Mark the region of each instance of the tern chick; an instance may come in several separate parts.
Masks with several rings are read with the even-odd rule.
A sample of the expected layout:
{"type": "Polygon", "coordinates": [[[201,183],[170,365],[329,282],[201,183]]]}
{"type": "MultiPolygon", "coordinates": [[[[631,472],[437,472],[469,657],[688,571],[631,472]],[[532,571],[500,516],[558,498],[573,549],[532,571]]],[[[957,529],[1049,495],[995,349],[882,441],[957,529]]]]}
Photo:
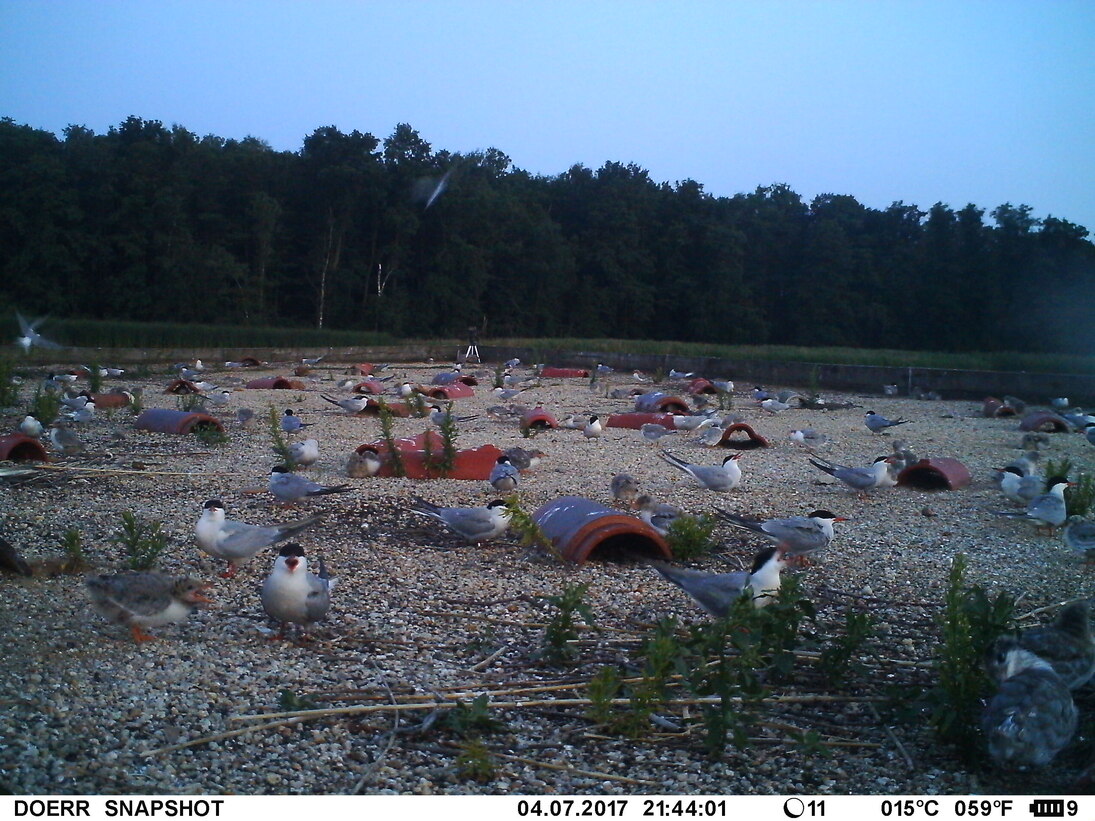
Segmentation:
{"type": "Polygon", "coordinates": [[[211,601],[203,592],[209,585],[193,577],[173,577],[162,573],[129,571],[112,575],[88,576],[85,584],[94,609],[109,620],[128,626],[135,641],[140,642],[155,639],[143,629],[185,620],[197,606],[211,601]]]}
{"type": "Polygon", "coordinates": [[[632,504],[636,499],[638,495],[640,487],[639,481],[629,474],[622,473],[613,476],[610,482],[610,487],[614,500],[628,504],[632,504]]]}
{"type": "Polygon", "coordinates": [[[1095,559],[1095,522],[1087,521],[1078,516],[1071,516],[1063,532],[1063,539],[1070,549],[1084,555],[1086,563],[1091,564],[1095,559]]]}
{"type": "Polygon", "coordinates": [[[986,655],[986,668],[990,675],[1000,682],[999,689],[986,707],[982,717],[982,729],[987,740],[989,755],[999,767],[1016,768],[1046,765],[1070,741],[1077,725],[1077,711],[1068,688],[1050,664],[1033,653],[1022,648],[1014,637],[1005,636],[998,639],[986,655]]]}
{"type": "Polygon", "coordinates": [[[1069,689],[1075,690],[1087,683],[1095,672],[1095,643],[1090,624],[1090,607],[1087,601],[1081,600],[1064,606],[1052,624],[1023,630],[1019,635],[1019,645],[1050,664],[1069,689]]]}

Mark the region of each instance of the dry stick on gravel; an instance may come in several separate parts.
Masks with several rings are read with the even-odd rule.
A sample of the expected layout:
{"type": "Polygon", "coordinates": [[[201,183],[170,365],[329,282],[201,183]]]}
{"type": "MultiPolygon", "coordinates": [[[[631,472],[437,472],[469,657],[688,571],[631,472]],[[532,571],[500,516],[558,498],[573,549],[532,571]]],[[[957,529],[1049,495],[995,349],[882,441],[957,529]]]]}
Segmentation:
{"type": "MultiPolygon", "coordinates": [[[[877,742],[866,742],[838,739],[822,740],[817,742],[820,746],[831,747],[873,749],[878,749],[884,746],[877,742]]],[[[673,733],[655,733],[645,738],[646,741],[659,742],[673,742],[692,737],[694,727],[689,727],[681,732],[673,733]]],[[[748,737],[749,744],[776,744],[793,745],[799,743],[795,739],[789,738],[757,737],[748,737]]],[[[620,737],[588,732],[581,737],[596,740],[620,742],[620,737]]]]}
{"type": "Polygon", "coordinates": [[[303,717],[270,722],[266,724],[255,725],[199,738],[185,742],[151,750],[146,750],[139,753],[143,757],[148,757],[164,753],[171,752],[190,747],[231,738],[251,732],[297,724],[307,720],[303,717]]]}
{"type": "Polygon", "coordinates": [[[484,669],[501,656],[506,650],[510,649],[512,645],[506,644],[490,655],[470,668],[468,670],[477,672],[484,669]]]}
{"type": "MultiPolygon", "coordinates": [[[[429,709],[453,709],[460,705],[454,701],[426,702],[373,705],[357,705],[344,707],[233,716],[229,717],[229,721],[244,721],[298,717],[306,719],[343,715],[429,709]]],[[[810,695],[776,696],[761,701],[774,704],[789,703],[863,703],[888,701],[887,697],[875,696],[843,696],[819,694],[810,695]]],[[[548,707],[592,706],[593,700],[586,698],[572,698],[487,703],[489,707],[496,709],[516,709],[548,707]]],[[[695,698],[665,700],[664,706],[717,705],[725,701],[720,697],[701,697],[695,698]]],[[[618,706],[627,706],[631,704],[631,699],[618,698],[600,702],[618,706]]],[[[728,701],[740,702],[746,699],[734,698],[728,701]]]]}
{"type": "Polygon", "coordinates": [[[854,593],[826,586],[821,586],[816,589],[822,593],[827,592],[838,595],[858,599],[865,602],[870,602],[887,605],[929,608],[939,608],[943,606],[941,603],[927,602],[917,602],[885,599],[877,597],[854,593]]]}
{"type": "Polygon", "coordinates": [[[1028,612],[1022,615],[1016,617],[1016,621],[1020,621],[1025,620],[1042,613],[1071,603],[1075,601],[1080,601],[1086,599],[1069,599],[1044,606],[1028,612]]]}
{"type": "Polygon", "coordinates": [[[438,598],[437,601],[449,604],[483,607],[522,601],[533,603],[540,601],[544,597],[527,594],[493,600],[485,600],[481,601],[460,599],[438,598]]]}
{"type": "MultiPolygon", "coordinates": [[[[143,476],[182,476],[207,479],[208,474],[191,471],[187,472],[174,472],[104,468],[83,467],[72,465],[35,465],[34,470],[63,472],[72,471],[143,476]]],[[[236,472],[218,471],[217,476],[242,476],[247,474],[236,472]]]]}
{"type": "Polygon", "coordinates": [[[874,704],[868,704],[869,709],[889,739],[893,742],[904,759],[907,765],[910,770],[915,769],[914,762],[902,743],[888,726],[883,721],[874,704]]]}
{"type": "MultiPolygon", "coordinates": [[[[393,745],[401,724],[401,714],[396,711],[391,729],[388,733],[388,739],[384,748],[369,765],[365,767],[359,779],[350,794],[355,795],[360,794],[369,778],[386,757],[393,745]]],[[[397,703],[396,698],[386,680],[381,677],[381,682],[393,704],[397,703]]]]}
{"type": "MultiPolygon", "coordinates": [[[[463,686],[451,686],[439,688],[439,692],[445,692],[449,699],[473,699],[485,693],[495,697],[574,690],[588,687],[589,682],[585,680],[576,680],[545,684],[529,683],[495,689],[485,688],[481,685],[463,686]]],[[[335,691],[315,691],[308,694],[312,698],[336,697],[353,698],[362,701],[377,701],[385,698],[385,695],[363,690],[341,692],[335,691]]],[[[418,700],[431,699],[437,696],[427,693],[406,693],[401,696],[404,704],[411,704],[418,700]]],[[[807,694],[803,696],[791,696],[777,697],[787,701],[802,698],[817,698],[819,701],[824,694],[807,694]]],[[[621,684],[633,684],[643,681],[642,677],[629,677],[620,680],[621,684]]],[[[667,681],[680,681],[683,677],[679,674],[668,676],[667,681]]],[[[856,697],[848,697],[847,700],[856,701],[856,697]]],[[[816,658],[819,654],[813,654],[807,657],[816,658]]],[[[874,700],[882,700],[881,698],[869,697],[874,700]]],[[[846,697],[834,697],[842,700],[846,697]]],[[[257,718],[262,716],[251,716],[257,718]]]]}
{"type": "MultiPolygon", "coordinates": [[[[491,617],[460,613],[432,611],[419,611],[418,615],[443,618],[473,620],[515,627],[540,628],[546,627],[548,623],[535,623],[519,622],[491,617]]],[[[576,624],[575,629],[582,629],[597,630],[601,632],[609,632],[635,634],[640,632],[632,629],[605,627],[597,627],[581,624],[576,624]]]]}

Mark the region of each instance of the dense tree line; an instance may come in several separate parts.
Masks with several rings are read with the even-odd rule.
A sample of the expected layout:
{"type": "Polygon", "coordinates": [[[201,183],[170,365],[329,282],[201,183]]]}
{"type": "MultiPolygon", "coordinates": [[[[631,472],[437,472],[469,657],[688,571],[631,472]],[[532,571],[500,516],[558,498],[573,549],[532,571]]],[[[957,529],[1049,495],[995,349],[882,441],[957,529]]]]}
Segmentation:
{"type": "Polygon", "coordinates": [[[657,183],[639,166],[609,161],[595,171],[578,164],[559,176],[536,176],[515,168],[501,150],[456,154],[434,148],[405,123],[385,139],[324,126],[305,138],[300,152],[277,152],[258,139],[228,140],[132,117],[104,135],[73,125],[62,136],[0,119],[0,303],[59,316],[265,325],[286,324],[389,331],[398,336],[462,335],[469,324],[484,325],[488,335],[646,338],[717,342],[988,350],[1089,348],[1095,251],[1084,227],[1056,218],[1034,219],[1027,205],[1002,204],[989,214],[971,204],[957,211],[939,202],[926,212],[898,201],[883,211],[865,207],[849,195],[820,195],[808,203],[784,184],[727,197],[710,196],[699,182],[657,183]]]}

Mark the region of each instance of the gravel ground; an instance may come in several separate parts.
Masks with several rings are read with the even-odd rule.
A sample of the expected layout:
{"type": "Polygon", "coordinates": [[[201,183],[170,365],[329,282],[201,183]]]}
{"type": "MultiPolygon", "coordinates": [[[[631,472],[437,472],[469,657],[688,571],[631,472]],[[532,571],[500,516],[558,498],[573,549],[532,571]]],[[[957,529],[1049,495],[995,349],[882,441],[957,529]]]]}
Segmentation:
{"type": "MultiPolygon", "coordinates": [[[[891,685],[927,685],[939,634],[933,624],[952,555],[967,553],[969,581],[1021,595],[1020,614],[1092,593],[1092,577],[1058,537],[1036,535],[1034,527],[986,512],[1008,506],[990,478],[992,469],[1020,455],[1016,420],[979,418],[974,402],[831,395],[861,407],[827,412],[793,409],[772,417],[739,394],[735,408],[774,446],[744,453],[740,487],[723,495],[705,491],[655,456],[660,446],[696,462],[716,464],[723,455],[680,433],[650,445],[636,430],[610,429],[594,441],[573,430],[551,430],[528,442],[511,422],[497,422],[482,412],[496,402],[485,370],[475,397],[457,401],[458,413],[480,413],[460,427],[459,446],[539,447],[548,457],[521,481],[520,500],[529,511],[561,495],[584,495],[610,505],[609,478],[630,471],[656,496],[697,514],[719,507],[758,517],[797,515],[819,506],[849,517],[821,562],[796,574],[819,611],[818,632],[842,622],[846,607],[870,609],[880,624],[861,652],[869,671],[835,692],[817,685],[808,663],[774,693],[829,693],[853,700],[780,705],[767,713],[751,744],[712,763],[699,742],[656,728],[643,740],[606,736],[576,707],[528,707],[500,711],[506,727],[485,737],[495,772],[481,782],[460,775],[450,731],[414,731],[424,712],[404,712],[393,735],[393,712],[324,718],[163,752],[146,753],[241,727],[235,716],[278,711],[284,689],[326,707],[502,690],[588,680],[602,664],[635,663],[636,636],[663,615],[700,623],[703,613],[655,573],[636,564],[561,565],[536,556],[510,536],[476,548],[405,510],[412,492],[441,504],[481,505],[497,495],[482,481],[345,478],[345,458],[358,445],[380,439],[379,421],[349,416],[319,398],[347,374],[341,365],[315,370],[305,391],[236,390],[224,415],[230,439],[221,446],[204,446],[194,438],[136,431],[128,412],[103,413],[80,432],[99,455],[63,460],[57,464],[140,470],[130,473],[58,473],[24,484],[0,482],[0,533],[40,570],[32,580],[2,575],[4,652],[0,663],[0,787],[19,793],[636,793],[1015,793],[1068,791],[1091,751],[1067,751],[1046,771],[1029,774],[970,773],[934,741],[922,718],[906,723],[882,720],[860,696],[892,693],[891,685]],[[338,581],[330,617],[302,641],[273,640],[257,594],[274,556],[264,552],[233,579],[217,579],[221,567],[195,547],[193,528],[204,500],[222,498],[231,518],[262,525],[324,511],[324,521],[298,538],[309,554],[321,553],[338,581]],[[124,510],[161,522],[172,539],[161,569],[215,579],[215,606],[153,631],[159,639],[136,646],[125,629],[107,622],[89,608],[80,573],[50,572],[66,529],[80,528],[88,561],[99,573],[122,569],[121,549],[111,541],[124,510]],[[956,456],[968,466],[975,482],[961,491],[931,493],[902,488],[876,491],[866,503],[813,468],[786,435],[795,427],[816,427],[833,439],[823,455],[845,464],[867,464],[901,435],[919,456],[956,456]],[[278,509],[264,487],[273,460],[265,418],[269,407],[297,409],[321,444],[321,459],[307,474],[323,484],[350,482],[354,491],[309,502],[292,512],[278,509]],[[534,597],[583,581],[601,632],[589,633],[575,668],[556,668],[536,659],[550,609],[534,597]],[[914,421],[888,436],[871,435],[861,422],[865,407],[914,421]],[[788,738],[792,730],[815,730],[834,746],[807,752],[788,738]],[[241,406],[257,411],[254,425],[243,429],[233,418],[241,406]]],[[[548,380],[521,398],[557,414],[625,412],[632,402],[591,392],[585,380],[548,380]]],[[[711,570],[737,569],[757,550],[757,542],[727,527],[716,532],[724,552],[695,564],[711,570]]],[[[1095,450],[1079,435],[1055,434],[1045,452],[1090,472],[1095,450]]],[[[143,390],[146,407],[176,407],[163,372],[147,379],[107,381],[143,390]]],[[[215,372],[209,379],[231,388],[257,376],[289,373],[284,364],[275,370],[215,372]]],[[[395,366],[396,379],[428,382],[440,365],[395,366]]],[[[412,435],[426,428],[425,419],[397,419],[396,434],[412,435]]],[[[530,697],[582,697],[582,688],[530,697]]],[[[23,416],[11,410],[4,425],[11,430],[23,416]]],[[[631,384],[617,373],[612,386],[631,384]]]]}

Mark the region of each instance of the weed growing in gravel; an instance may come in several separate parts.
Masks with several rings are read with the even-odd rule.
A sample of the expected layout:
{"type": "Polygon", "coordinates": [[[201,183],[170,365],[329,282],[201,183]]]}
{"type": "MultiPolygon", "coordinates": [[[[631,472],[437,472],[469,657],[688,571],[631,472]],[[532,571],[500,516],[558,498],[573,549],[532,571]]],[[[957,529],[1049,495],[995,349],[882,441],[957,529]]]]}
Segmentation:
{"type": "Polygon", "coordinates": [[[194,412],[203,412],[205,408],[205,399],[201,394],[187,393],[176,396],[176,408],[181,411],[189,413],[194,412]]]}
{"type": "Polygon", "coordinates": [[[167,547],[168,537],[162,530],[162,522],[139,518],[130,511],[123,511],[122,516],[122,526],[112,539],[124,548],[127,555],[127,568],[134,570],[148,570],[156,567],[160,556],[167,547]]]}
{"type": "Polygon", "coordinates": [[[1068,515],[1086,517],[1090,511],[1095,500],[1095,475],[1087,473],[1081,473],[1077,478],[1075,486],[1066,488],[1065,497],[1068,515]]]}
{"type": "Polygon", "coordinates": [[[483,741],[478,739],[460,744],[461,752],[455,761],[456,772],[459,778],[485,783],[493,780],[496,774],[496,766],[495,761],[489,750],[483,741]]]}
{"type": "Polygon", "coordinates": [[[430,472],[437,472],[440,477],[448,477],[455,468],[457,452],[456,441],[458,437],[458,432],[456,420],[452,413],[452,406],[450,402],[447,410],[438,426],[442,440],[442,454],[434,454],[431,442],[432,437],[426,436],[424,442],[424,461],[427,468],[430,472]]]}
{"type": "Polygon", "coordinates": [[[53,392],[44,390],[40,383],[36,388],[28,412],[46,426],[52,424],[58,417],[61,405],[59,395],[53,392]]]}
{"type": "Polygon", "coordinates": [[[491,780],[495,774],[495,762],[482,738],[483,735],[501,731],[507,729],[505,723],[491,714],[488,696],[482,693],[469,703],[458,700],[456,707],[448,711],[441,723],[442,727],[460,736],[464,740],[458,745],[462,751],[455,761],[457,773],[461,778],[474,780],[482,782],[491,780]]]}
{"type": "Polygon", "coordinates": [[[518,497],[514,495],[506,499],[506,508],[510,515],[509,530],[518,535],[521,547],[538,547],[560,561],[561,557],[551,540],[546,536],[535,520],[521,505],[518,497]]]}
{"type": "Polygon", "coordinates": [[[385,401],[381,398],[378,403],[382,437],[386,443],[388,460],[391,465],[394,475],[398,477],[406,477],[406,471],[401,454],[397,446],[392,424],[393,414],[385,401]]]}
{"type": "Polygon", "coordinates": [[[276,407],[271,405],[268,412],[268,429],[271,439],[271,449],[281,460],[284,465],[292,470],[296,468],[290,447],[281,428],[281,417],[276,407]]]}
{"type": "Polygon", "coordinates": [[[130,393],[132,398],[128,407],[129,413],[133,416],[139,416],[145,409],[143,401],[143,389],[139,388],[134,388],[130,393]]]}
{"type": "Polygon", "coordinates": [[[982,738],[979,722],[983,699],[990,686],[982,665],[984,653],[995,638],[1010,627],[1016,599],[1006,592],[1000,592],[992,599],[980,585],[964,587],[964,576],[967,562],[965,554],[958,553],[952,561],[943,611],[939,622],[942,634],[942,644],[934,661],[937,686],[927,694],[927,700],[932,710],[931,723],[941,739],[955,746],[963,759],[971,763],[977,760],[981,752],[982,738]]]}
{"type": "Polygon", "coordinates": [[[622,680],[618,669],[612,666],[605,665],[590,679],[586,691],[587,696],[591,703],[586,711],[586,717],[595,724],[602,725],[608,725],[621,714],[612,702],[618,695],[622,688],[622,680]]]}
{"type": "Polygon", "coordinates": [[[855,661],[855,657],[865,641],[873,635],[875,620],[871,614],[848,610],[845,614],[844,630],[833,637],[828,646],[821,652],[818,662],[818,666],[827,683],[834,687],[842,684],[851,673],[860,671],[862,666],[855,661]]]}
{"type": "Polygon", "coordinates": [[[63,572],[80,572],[87,568],[88,564],[83,551],[83,540],[81,531],[77,528],[69,528],[62,536],[62,545],[65,553],[65,557],[62,566],[63,572]]]}
{"type": "Polygon", "coordinates": [[[483,693],[470,702],[457,701],[457,706],[446,713],[442,726],[466,739],[478,738],[482,735],[501,731],[506,729],[506,724],[491,713],[488,695],[483,693]]]}
{"type": "Polygon", "coordinates": [[[687,516],[678,517],[670,524],[666,537],[666,541],[676,559],[684,561],[707,555],[713,551],[715,546],[711,538],[715,527],[715,518],[705,514],[699,517],[687,516]]]}
{"type": "MultiPolygon", "coordinates": [[[[759,610],[747,596],[735,603],[726,617],[681,628],[674,618],[662,619],[641,647],[642,670],[637,678],[625,680],[613,668],[602,668],[587,688],[592,705],[586,715],[612,731],[636,738],[649,732],[651,723],[665,723],[658,715],[670,705],[670,688],[680,688],[689,696],[719,699],[699,706],[703,742],[712,758],[721,755],[728,739],[740,746],[747,744],[750,728],[755,722],[760,700],[768,694],[765,682],[785,678],[791,671],[803,621],[814,618],[814,605],[802,595],[796,578],[785,579],[778,600],[759,610]],[[623,695],[630,701],[627,708],[613,709],[612,700],[623,695]]],[[[816,735],[800,734],[799,743],[817,743],[816,735]]]]}
{"type": "Polygon", "coordinates": [[[668,695],[669,678],[675,673],[675,664],[680,652],[680,645],[677,639],[678,621],[671,616],[660,620],[640,650],[639,655],[643,662],[641,676],[628,690],[629,707],[627,711],[622,711],[610,725],[611,729],[633,738],[643,735],[650,730],[651,717],[661,708],[668,695]]]}
{"type": "Polygon", "coordinates": [[[4,356],[0,358],[0,406],[5,408],[17,405],[19,398],[19,386],[12,381],[15,374],[15,370],[11,361],[8,357],[4,356]]]}
{"type": "Polygon", "coordinates": [[[197,440],[204,445],[211,447],[217,447],[226,444],[229,440],[228,434],[224,431],[212,424],[200,424],[195,426],[193,432],[197,440]]]}
{"type": "Polygon", "coordinates": [[[505,388],[504,380],[506,369],[505,363],[501,362],[495,367],[493,378],[492,387],[497,389],[498,388],[505,388]]]}
{"type": "Polygon", "coordinates": [[[551,664],[562,665],[574,662],[578,656],[578,649],[571,643],[579,638],[576,615],[580,616],[588,626],[594,625],[595,620],[591,607],[584,600],[589,584],[581,583],[574,585],[564,585],[559,595],[544,597],[547,602],[556,608],[545,629],[542,647],[538,656],[551,664]]]}
{"type": "Polygon", "coordinates": [[[88,383],[88,391],[93,394],[97,394],[101,392],[103,388],[103,376],[101,372],[101,366],[97,364],[87,365],[88,383]]]}
{"type": "Polygon", "coordinates": [[[287,688],[281,690],[279,694],[279,709],[286,712],[299,711],[315,709],[317,706],[315,702],[306,696],[299,696],[293,691],[287,688]]]}
{"type": "Polygon", "coordinates": [[[410,409],[413,416],[417,418],[424,418],[429,414],[430,410],[424,395],[416,391],[406,400],[406,404],[410,409]]]}

